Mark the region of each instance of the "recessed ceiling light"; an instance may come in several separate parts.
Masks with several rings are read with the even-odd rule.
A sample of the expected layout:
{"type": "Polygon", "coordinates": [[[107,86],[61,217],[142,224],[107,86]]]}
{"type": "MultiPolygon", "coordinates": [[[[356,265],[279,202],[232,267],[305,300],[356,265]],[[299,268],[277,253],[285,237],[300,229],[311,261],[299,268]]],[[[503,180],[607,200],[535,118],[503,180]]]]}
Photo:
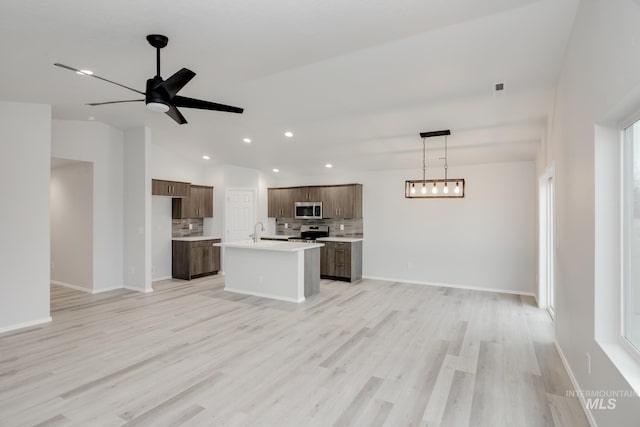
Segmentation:
{"type": "Polygon", "coordinates": [[[284,134],[285,136],[289,138],[293,137],[293,133],[289,131],[286,131],[284,134]]]}
{"type": "Polygon", "coordinates": [[[247,143],[251,143],[253,141],[249,138],[245,138],[244,137],[243,142],[247,143]]]}
{"type": "Polygon", "coordinates": [[[93,75],[93,72],[89,70],[80,70],[75,72],[78,74],[81,75],[93,75]]]}
{"type": "Polygon", "coordinates": [[[92,121],[95,120],[95,117],[93,116],[90,116],[89,115],[88,120],[92,121]]]}
{"type": "Polygon", "coordinates": [[[203,155],[202,158],[206,160],[208,160],[211,158],[207,155],[203,155]]]}
{"type": "Polygon", "coordinates": [[[328,163],[324,165],[326,166],[324,167],[328,168],[332,168],[333,166],[332,164],[328,163]]]}
{"type": "Polygon", "coordinates": [[[273,172],[278,173],[279,171],[279,169],[275,168],[271,170],[273,170],[273,172]]]}

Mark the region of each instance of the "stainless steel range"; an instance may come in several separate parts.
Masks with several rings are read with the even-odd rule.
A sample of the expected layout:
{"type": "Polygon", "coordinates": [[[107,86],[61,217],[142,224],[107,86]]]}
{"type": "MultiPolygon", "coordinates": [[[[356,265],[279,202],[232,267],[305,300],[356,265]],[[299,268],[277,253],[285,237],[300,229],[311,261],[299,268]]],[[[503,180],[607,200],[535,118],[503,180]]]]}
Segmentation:
{"type": "Polygon", "coordinates": [[[325,225],[302,225],[300,229],[301,233],[300,237],[292,237],[288,239],[288,241],[299,242],[314,243],[317,238],[328,237],[329,235],[329,226],[325,225]]]}

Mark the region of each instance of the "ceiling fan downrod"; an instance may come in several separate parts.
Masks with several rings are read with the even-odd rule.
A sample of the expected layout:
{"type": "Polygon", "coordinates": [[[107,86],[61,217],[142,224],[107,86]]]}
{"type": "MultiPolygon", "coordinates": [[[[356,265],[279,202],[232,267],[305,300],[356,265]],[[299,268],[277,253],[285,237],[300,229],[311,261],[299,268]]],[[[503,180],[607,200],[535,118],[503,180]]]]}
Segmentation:
{"type": "Polygon", "coordinates": [[[160,64],[160,49],[166,47],[168,43],[168,37],[158,34],[150,34],[146,38],[150,45],[156,48],[156,56],[157,68],[156,77],[161,77],[160,64]]]}

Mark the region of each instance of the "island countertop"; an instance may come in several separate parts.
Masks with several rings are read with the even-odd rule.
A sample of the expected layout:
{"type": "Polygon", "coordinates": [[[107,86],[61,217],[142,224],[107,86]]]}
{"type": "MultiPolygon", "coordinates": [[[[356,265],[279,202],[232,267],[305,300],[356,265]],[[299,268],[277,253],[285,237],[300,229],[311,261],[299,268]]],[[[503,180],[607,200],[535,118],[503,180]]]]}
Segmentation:
{"type": "Polygon", "coordinates": [[[322,237],[324,238],[319,238],[315,240],[320,242],[324,241],[325,242],[336,242],[349,243],[353,243],[361,241],[363,241],[363,237],[353,237],[355,238],[349,237],[322,237]]]}
{"type": "Polygon", "coordinates": [[[187,236],[183,237],[173,237],[172,240],[175,241],[194,241],[213,240],[217,240],[221,239],[220,237],[210,236],[187,236]]]}
{"type": "Polygon", "coordinates": [[[225,248],[233,248],[257,250],[278,251],[289,252],[302,251],[321,247],[325,245],[321,243],[288,242],[286,241],[278,241],[262,240],[254,243],[251,239],[246,241],[242,241],[223,243],[214,243],[213,246],[219,246],[225,248]]]}

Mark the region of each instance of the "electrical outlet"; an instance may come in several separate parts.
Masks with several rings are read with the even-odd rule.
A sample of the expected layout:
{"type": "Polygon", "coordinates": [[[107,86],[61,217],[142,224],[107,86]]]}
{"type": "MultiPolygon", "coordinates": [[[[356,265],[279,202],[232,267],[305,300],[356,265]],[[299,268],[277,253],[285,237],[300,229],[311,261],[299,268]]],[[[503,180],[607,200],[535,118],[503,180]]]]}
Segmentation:
{"type": "Polygon", "coordinates": [[[344,231],[344,224],[340,224],[340,231],[344,231]]]}
{"type": "Polygon", "coordinates": [[[189,226],[189,230],[192,230],[193,228],[193,224],[190,223],[189,226]]]}
{"type": "Polygon", "coordinates": [[[587,351],[586,355],[587,361],[587,370],[588,374],[591,374],[591,358],[589,353],[587,351]]]}
{"type": "Polygon", "coordinates": [[[407,267],[410,271],[412,269],[413,265],[411,261],[408,261],[407,263],[407,267]]]}
{"type": "Polygon", "coordinates": [[[288,229],[288,223],[284,223],[284,228],[287,229],[288,229]]]}

